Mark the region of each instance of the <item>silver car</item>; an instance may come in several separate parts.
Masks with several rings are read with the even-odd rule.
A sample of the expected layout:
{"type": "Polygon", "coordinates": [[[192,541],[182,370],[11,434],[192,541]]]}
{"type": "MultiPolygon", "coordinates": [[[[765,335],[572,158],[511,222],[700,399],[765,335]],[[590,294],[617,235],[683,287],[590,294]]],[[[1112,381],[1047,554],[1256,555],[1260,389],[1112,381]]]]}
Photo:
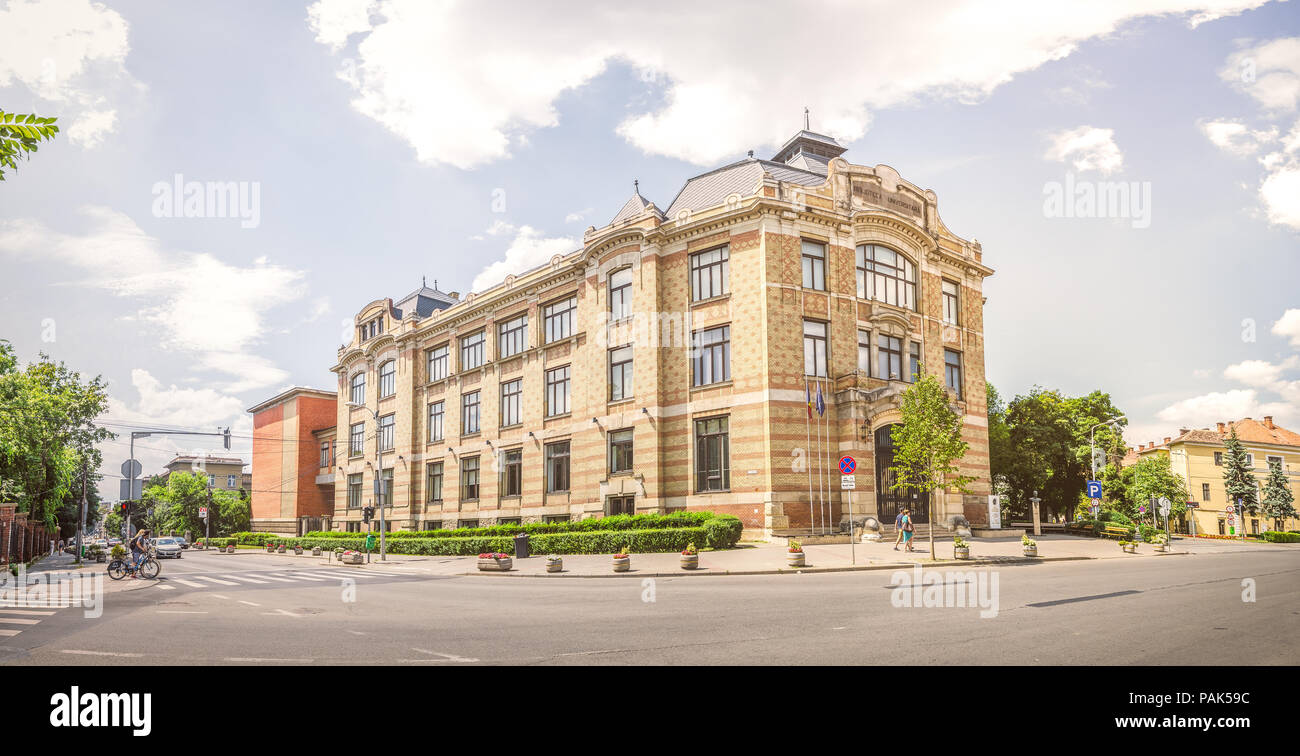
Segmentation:
{"type": "Polygon", "coordinates": [[[155,552],[157,558],[182,558],[182,552],[181,539],[177,537],[159,537],[161,538],[151,539],[155,552]]]}

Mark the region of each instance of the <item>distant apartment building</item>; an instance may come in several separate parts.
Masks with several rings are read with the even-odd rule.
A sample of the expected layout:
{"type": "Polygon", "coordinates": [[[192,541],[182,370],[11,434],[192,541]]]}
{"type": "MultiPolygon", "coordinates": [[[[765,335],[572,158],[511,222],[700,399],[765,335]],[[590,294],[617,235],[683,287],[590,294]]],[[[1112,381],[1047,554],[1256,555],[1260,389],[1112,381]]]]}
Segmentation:
{"type": "Polygon", "coordinates": [[[842,454],[857,458],[856,515],[874,515],[889,523],[904,505],[924,521],[926,503],[917,493],[892,490],[893,428],[900,420],[900,396],[922,371],[938,376],[963,420],[963,438],[971,445],[959,468],[976,479],[967,492],[939,491],[934,502],[937,520],[961,514],[974,523],[987,522],[989,483],[982,282],[991,273],[978,242],[957,237],[941,222],[936,194],[903,180],[889,165],[852,165],[832,138],[804,129],[768,161],[750,157],[689,179],[664,210],[635,191],[606,226],[586,229],[582,248],[465,297],[423,286],[400,300],[376,299],[356,313],[354,339],[339,349],[333,369],[339,390],[333,522],[335,529],[362,530],[362,507],[375,504],[375,475],[391,481],[387,525],[395,530],[575,519],[625,513],[709,510],[737,515],[751,533],[839,522],[846,512],[836,462],[842,454]],[[810,409],[820,388],[824,416],[810,409]]]}
{"type": "Polygon", "coordinates": [[[1247,462],[1256,481],[1257,501],[1262,502],[1264,488],[1269,476],[1269,462],[1279,460],[1292,494],[1300,501],[1300,434],[1277,425],[1270,415],[1261,420],[1249,418],[1231,422],[1219,422],[1214,429],[1180,429],[1177,437],[1165,437],[1161,443],[1148,442],[1129,450],[1124,463],[1131,464],[1148,455],[1161,455],[1169,458],[1172,471],[1186,482],[1190,502],[1194,504],[1175,526],[1182,532],[1228,535],[1230,530],[1257,534],[1264,530],[1295,530],[1300,528],[1300,520],[1272,521],[1261,512],[1246,513],[1240,522],[1229,525],[1229,499],[1225,485],[1223,461],[1227,451],[1226,440],[1234,428],[1247,454],[1247,462]]]}
{"type": "Polygon", "coordinates": [[[328,529],[334,506],[334,451],[333,430],[336,414],[336,393],[296,386],[248,409],[253,416],[253,444],[251,526],[254,531],[299,535],[313,530],[328,529]]]}
{"type": "Polygon", "coordinates": [[[243,470],[245,464],[241,458],[194,455],[178,455],[165,465],[165,472],[155,477],[158,483],[165,485],[173,472],[184,472],[198,475],[205,479],[208,486],[218,490],[243,491],[247,494],[251,488],[251,476],[243,470]]]}

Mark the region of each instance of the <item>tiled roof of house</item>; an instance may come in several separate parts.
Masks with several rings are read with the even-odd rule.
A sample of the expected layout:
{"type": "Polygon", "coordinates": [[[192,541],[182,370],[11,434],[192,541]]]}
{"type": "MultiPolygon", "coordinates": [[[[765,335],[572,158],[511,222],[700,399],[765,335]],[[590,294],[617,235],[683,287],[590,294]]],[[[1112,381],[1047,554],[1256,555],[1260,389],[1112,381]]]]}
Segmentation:
{"type": "Polygon", "coordinates": [[[1240,440],[1244,443],[1267,444],[1271,445],[1300,447],[1300,434],[1275,424],[1269,416],[1262,421],[1251,418],[1222,423],[1215,429],[1197,429],[1185,430],[1167,443],[1146,446],[1139,452],[1144,453],[1157,448],[1166,448],[1175,443],[1200,443],[1220,446],[1225,444],[1231,429],[1235,429],[1240,440]]]}

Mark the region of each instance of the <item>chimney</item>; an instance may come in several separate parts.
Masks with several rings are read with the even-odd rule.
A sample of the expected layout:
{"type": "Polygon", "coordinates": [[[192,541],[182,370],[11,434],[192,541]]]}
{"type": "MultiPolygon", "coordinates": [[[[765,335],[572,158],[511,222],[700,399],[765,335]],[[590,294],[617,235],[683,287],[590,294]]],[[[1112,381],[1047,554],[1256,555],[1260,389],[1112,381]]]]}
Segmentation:
{"type": "Polygon", "coordinates": [[[1217,422],[1217,429],[1220,434],[1225,433],[1226,431],[1224,422],[1217,422]]]}
{"type": "Polygon", "coordinates": [[[1265,427],[1271,430],[1275,429],[1275,425],[1272,416],[1264,416],[1264,423],[1265,427]]]}
{"type": "Polygon", "coordinates": [[[1164,437],[1163,442],[1166,445],[1170,443],[1171,439],[1170,437],[1164,437]]]}
{"type": "Polygon", "coordinates": [[[1155,447],[1155,443],[1153,440],[1152,442],[1148,442],[1148,448],[1154,449],[1153,448],[1155,447]]]}
{"type": "Polygon", "coordinates": [[[1185,435],[1190,432],[1188,431],[1191,429],[1185,428],[1180,428],[1179,432],[1181,437],[1181,435],[1185,435]]]}

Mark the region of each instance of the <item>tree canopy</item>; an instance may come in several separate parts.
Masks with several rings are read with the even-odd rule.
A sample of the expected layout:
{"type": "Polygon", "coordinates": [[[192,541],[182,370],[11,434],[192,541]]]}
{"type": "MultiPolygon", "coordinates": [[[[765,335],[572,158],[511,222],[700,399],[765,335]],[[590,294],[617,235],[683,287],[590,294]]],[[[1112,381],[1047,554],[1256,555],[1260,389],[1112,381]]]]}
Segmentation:
{"type": "Polygon", "coordinates": [[[30,159],[30,155],[38,150],[40,142],[53,139],[59,130],[55,117],[40,117],[35,114],[19,114],[9,113],[0,109],[0,181],[5,180],[4,169],[8,168],[12,171],[16,171],[18,167],[17,158],[30,159]]]}

